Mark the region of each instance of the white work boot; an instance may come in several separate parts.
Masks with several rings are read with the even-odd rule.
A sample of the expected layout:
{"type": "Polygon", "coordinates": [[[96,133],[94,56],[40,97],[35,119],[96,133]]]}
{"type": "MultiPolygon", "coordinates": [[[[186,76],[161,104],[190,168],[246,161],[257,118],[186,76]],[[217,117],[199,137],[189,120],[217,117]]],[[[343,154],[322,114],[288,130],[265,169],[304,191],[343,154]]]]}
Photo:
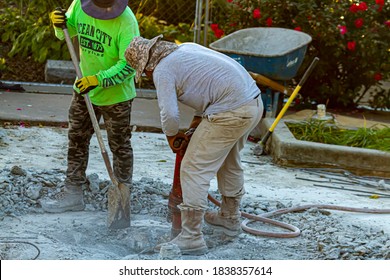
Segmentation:
{"type": "MultiPolygon", "coordinates": [[[[181,209],[182,231],[175,238],[168,243],[176,245],[179,247],[182,255],[202,255],[207,253],[208,249],[203,237],[202,231],[202,224],[205,211],[200,210],[188,209],[181,209]]],[[[155,251],[158,252],[160,251],[161,247],[167,243],[162,243],[155,247],[155,251]]]]}
{"type": "Polygon", "coordinates": [[[233,237],[238,235],[241,231],[241,226],[240,217],[241,215],[239,209],[242,196],[236,197],[230,197],[222,196],[222,201],[220,210],[217,212],[206,212],[204,218],[206,223],[210,225],[214,229],[221,231],[227,235],[233,237]]]}
{"type": "Polygon", "coordinates": [[[63,191],[55,195],[54,199],[48,199],[39,201],[43,210],[50,213],[61,213],[67,211],[81,211],[85,209],[85,204],[83,200],[83,193],[82,186],[70,186],[65,186],[63,191]]]}

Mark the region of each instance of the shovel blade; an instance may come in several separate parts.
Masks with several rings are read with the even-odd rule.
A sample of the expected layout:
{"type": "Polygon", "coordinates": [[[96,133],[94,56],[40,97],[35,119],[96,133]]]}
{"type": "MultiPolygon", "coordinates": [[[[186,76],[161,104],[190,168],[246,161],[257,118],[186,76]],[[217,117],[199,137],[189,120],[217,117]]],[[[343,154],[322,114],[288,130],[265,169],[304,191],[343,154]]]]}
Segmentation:
{"type": "Polygon", "coordinates": [[[110,186],[108,193],[108,228],[113,229],[122,229],[130,227],[130,191],[129,187],[123,184],[118,184],[117,186],[115,185],[110,186]]]}

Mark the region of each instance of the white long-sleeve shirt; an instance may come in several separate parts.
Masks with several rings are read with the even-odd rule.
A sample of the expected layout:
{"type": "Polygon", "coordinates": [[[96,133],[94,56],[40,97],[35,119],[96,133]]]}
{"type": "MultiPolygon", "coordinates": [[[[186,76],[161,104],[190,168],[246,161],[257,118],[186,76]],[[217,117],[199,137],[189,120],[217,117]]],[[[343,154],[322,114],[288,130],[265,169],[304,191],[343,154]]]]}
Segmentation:
{"type": "Polygon", "coordinates": [[[183,43],[176,50],[161,60],[154,70],[153,74],[153,78],[156,89],[163,132],[168,136],[172,136],[178,133],[180,119],[178,101],[194,109],[195,115],[202,116],[224,112],[238,108],[248,103],[261,93],[255,82],[243,66],[226,55],[194,43],[183,43]]]}

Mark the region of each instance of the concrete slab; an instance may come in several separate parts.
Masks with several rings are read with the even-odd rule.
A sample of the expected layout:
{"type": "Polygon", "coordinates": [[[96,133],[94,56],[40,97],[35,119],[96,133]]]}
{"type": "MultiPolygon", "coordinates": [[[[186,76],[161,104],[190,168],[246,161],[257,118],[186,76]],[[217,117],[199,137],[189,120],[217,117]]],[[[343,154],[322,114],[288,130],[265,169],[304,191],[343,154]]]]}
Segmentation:
{"type": "MultiPolygon", "coordinates": [[[[68,120],[68,109],[71,101],[72,95],[66,94],[43,94],[24,92],[5,92],[0,91],[0,121],[4,122],[19,123],[23,123],[33,125],[44,125],[67,126],[68,120]]],[[[140,131],[149,131],[161,132],[161,124],[157,99],[138,97],[134,99],[132,107],[132,118],[131,122],[135,130],[140,131]]],[[[188,128],[193,116],[193,110],[187,106],[180,104],[179,108],[181,112],[181,124],[180,128],[184,130],[188,128]]]]}
{"type": "Polygon", "coordinates": [[[71,99],[71,95],[53,94],[38,94],[22,92],[0,92],[0,120],[15,123],[28,123],[34,125],[40,124],[43,125],[54,125],[63,126],[67,125],[68,120],[67,115],[69,105],[71,99]]]}
{"type": "Polygon", "coordinates": [[[69,84],[73,84],[74,81],[76,76],[76,72],[74,67],[72,61],[57,60],[47,60],[45,67],[44,74],[45,72],[45,81],[49,83],[54,83],[63,84],[61,83],[69,84]]]}
{"type": "MultiPolygon", "coordinates": [[[[376,150],[343,146],[325,144],[306,141],[297,140],[290,131],[286,124],[289,120],[282,119],[278,124],[271,136],[266,143],[265,152],[271,155],[275,163],[282,166],[293,166],[327,168],[334,168],[346,170],[360,176],[376,176],[390,178],[390,153],[376,150]]],[[[274,118],[264,118],[259,125],[260,132],[264,135],[269,129],[274,121],[274,118]]]]}
{"type": "MultiPolygon", "coordinates": [[[[31,93],[39,93],[44,94],[42,93],[53,94],[64,94],[73,95],[73,85],[60,84],[52,83],[38,83],[30,82],[8,81],[0,81],[0,91],[8,92],[13,91],[31,93]]],[[[144,98],[148,98],[155,99],[157,98],[156,91],[152,89],[148,89],[136,88],[137,97],[144,98]]]]}

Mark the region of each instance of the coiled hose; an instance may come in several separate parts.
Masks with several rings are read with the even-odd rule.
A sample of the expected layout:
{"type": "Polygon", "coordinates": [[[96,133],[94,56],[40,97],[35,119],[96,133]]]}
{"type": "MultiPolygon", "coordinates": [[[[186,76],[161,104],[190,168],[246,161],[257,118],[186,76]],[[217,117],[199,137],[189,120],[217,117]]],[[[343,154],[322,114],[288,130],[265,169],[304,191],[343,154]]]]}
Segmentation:
{"type": "MultiPolygon", "coordinates": [[[[247,232],[255,235],[271,237],[282,238],[290,238],[299,236],[301,232],[300,229],[292,225],[271,219],[269,218],[279,215],[283,214],[303,211],[314,208],[319,209],[323,209],[343,211],[352,212],[362,213],[381,214],[390,214],[390,209],[380,209],[358,208],[339,206],[323,204],[309,204],[300,206],[280,209],[262,214],[263,215],[254,215],[243,212],[241,212],[241,216],[246,218],[241,225],[242,229],[247,232]],[[289,230],[291,232],[277,232],[263,231],[251,228],[247,224],[257,221],[269,224],[285,229],[289,230]]],[[[213,203],[219,207],[221,206],[221,203],[209,194],[208,199],[213,203]]]]}

